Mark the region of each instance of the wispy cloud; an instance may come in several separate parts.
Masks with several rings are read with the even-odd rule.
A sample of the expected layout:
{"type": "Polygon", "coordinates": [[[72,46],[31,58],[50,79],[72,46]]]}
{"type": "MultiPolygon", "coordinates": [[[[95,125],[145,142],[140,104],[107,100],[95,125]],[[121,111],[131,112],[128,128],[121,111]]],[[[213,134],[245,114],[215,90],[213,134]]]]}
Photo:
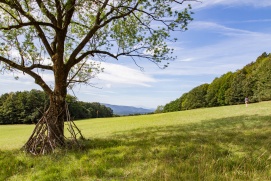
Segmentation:
{"type": "Polygon", "coordinates": [[[201,2],[197,2],[191,3],[193,8],[194,9],[210,7],[218,5],[235,6],[242,6],[246,5],[246,6],[263,7],[267,7],[271,6],[271,1],[269,0],[262,0],[258,1],[254,0],[202,0],[201,2]]]}
{"type": "Polygon", "coordinates": [[[112,83],[117,84],[128,85],[126,84],[132,85],[136,85],[140,86],[149,87],[151,86],[150,83],[153,83],[157,81],[149,75],[145,74],[145,73],[135,69],[130,68],[126,66],[110,63],[102,62],[100,66],[104,68],[104,72],[100,74],[99,74],[97,78],[100,80],[106,81],[106,87],[109,88],[112,86],[112,83]]]}
{"type": "MultiPolygon", "coordinates": [[[[212,22],[195,21],[191,26],[191,28],[193,31],[193,35],[197,33],[204,37],[204,33],[208,31],[210,39],[216,39],[216,42],[209,42],[206,44],[192,48],[187,48],[185,44],[180,44],[176,45],[179,50],[181,45],[181,51],[176,51],[178,59],[170,64],[169,68],[163,71],[157,71],[153,70],[152,74],[167,75],[221,75],[229,71],[234,71],[242,67],[248,63],[255,60],[263,51],[270,52],[270,48],[271,34],[250,31],[234,28],[229,27],[212,22]]],[[[201,41],[199,39],[197,42],[201,41]]]]}
{"type": "Polygon", "coordinates": [[[260,23],[267,22],[271,22],[271,19],[254,19],[250,20],[242,21],[235,22],[237,21],[233,21],[233,23],[260,23]]]}
{"type": "Polygon", "coordinates": [[[200,21],[195,21],[190,24],[190,29],[197,30],[206,30],[214,32],[219,33],[230,36],[239,36],[239,37],[243,35],[248,36],[252,35],[253,36],[259,35],[260,33],[250,31],[239,29],[228,27],[214,22],[200,21]]]}

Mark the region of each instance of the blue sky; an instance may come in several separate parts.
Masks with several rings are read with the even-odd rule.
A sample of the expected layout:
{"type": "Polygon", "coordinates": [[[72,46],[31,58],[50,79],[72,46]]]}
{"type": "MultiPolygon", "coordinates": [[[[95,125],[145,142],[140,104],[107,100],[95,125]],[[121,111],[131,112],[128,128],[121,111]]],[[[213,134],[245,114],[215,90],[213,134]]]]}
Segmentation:
{"type": "MultiPolygon", "coordinates": [[[[86,86],[77,86],[73,91],[79,100],[90,102],[98,102],[119,105],[124,105],[151,108],[155,108],[159,105],[163,105],[179,97],[184,93],[201,84],[206,83],[210,83],[215,78],[229,71],[236,71],[254,60],[264,52],[271,53],[271,0],[202,0],[202,3],[191,2],[194,14],[194,21],[190,23],[186,32],[175,32],[174,36],[178,37],[178,42],[169,45],[175,49],[175,54],[178,58],[173,62],[171,62],[168,68],[164,70],[160,69],[151,62],[143,61],[136,62],[145,69],[143,71],[132,61],[124,57],[119,60],[109,60],[100,64],[105,68],[104,73],[99,74],[97,78],[93,79],[92,83],[96,87],[86,86]]],[[[19,91],[35,89],[40,89],[29,76],[20,76],[20,80],[15,80],[12,74],[0,75],[0,94],[13,91],[19,91]]],[[[53,80],[51,76],[47,74],[41,75],[49,82],[53,80]]]]}

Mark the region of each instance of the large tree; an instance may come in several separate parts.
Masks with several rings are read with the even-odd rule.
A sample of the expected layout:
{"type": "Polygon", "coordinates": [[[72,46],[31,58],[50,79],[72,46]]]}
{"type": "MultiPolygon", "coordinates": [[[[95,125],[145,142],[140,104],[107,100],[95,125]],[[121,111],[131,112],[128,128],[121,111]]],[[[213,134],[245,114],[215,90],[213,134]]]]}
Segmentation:
{"type": "Polygon", "coordinates": [[[172,31],[184,31],[191,20],[190,6],[183,7],[184,2],[191,0],[93,0],[0,0],[0,68],[2,72],[9,71],[18,71],[31,76],[35,81],[50,97],[50,106],[44,115],[43,122],[45,129],[37,126],[24,148],[29,152],[42,153],[54,150],[56,147],[61,146],[65,143],[64,130],[64,122],[67,118],[65,98],[67,94],[67,88],[71,88],[76,83],[86,83],[100,70],[92,60],[99,59],[104,59],[109,57],[117,59],[121,56],[129,57],[134,61],[138,58],[143,58],[158,64],[165,61],[175,59],[172,56],[172,50],[167,44],[168,40],[176,41],[176,39],[170,36],[172,31]],[[53,72],[54,80],[54,84],[50,85],[44,80],[40,74],[41,70],[53,72]],[[39,137],[40,132],[44,132],[45,137],[39,137]]]}

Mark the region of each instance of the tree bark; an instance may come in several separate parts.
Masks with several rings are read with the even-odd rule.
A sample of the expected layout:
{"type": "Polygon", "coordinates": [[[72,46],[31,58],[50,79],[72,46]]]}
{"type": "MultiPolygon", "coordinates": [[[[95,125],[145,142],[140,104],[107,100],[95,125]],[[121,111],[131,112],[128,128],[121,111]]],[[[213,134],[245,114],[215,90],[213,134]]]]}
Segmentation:
{"type": "Polygon", "coordinates": [[[54,94],[50,96],[50,106],[47,111],[47,115],[48,133],[48,139],[57,146],[60,146],[64,144],[64,123],[66,119],[66,115],[65,100],[66,95],[56,95],[54,94]]]}
{"type": "Polygon", "coordinates": [[[67,93],[67,88],[66,83],[67,77],[65,71],[65,67],[63,63],[63,56],[60,55],[62,54],[56,54],[54,55],[55,63],[53,69],[54,69],[55,85],[54,91],[53,92],[50,96],[50,104],[47,115],[49,119],[48,118],[47,124],[48,122],[48,138],[57,145],[63,145],[64,143],[64,123],[66,119],[66,103],[65,101],[67,93]]]}

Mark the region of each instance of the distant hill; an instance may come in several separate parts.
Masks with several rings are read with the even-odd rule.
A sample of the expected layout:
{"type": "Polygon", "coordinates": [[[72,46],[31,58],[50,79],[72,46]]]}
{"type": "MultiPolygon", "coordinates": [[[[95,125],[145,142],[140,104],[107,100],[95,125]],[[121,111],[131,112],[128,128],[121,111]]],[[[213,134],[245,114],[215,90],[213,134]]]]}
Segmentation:
{"type": "Polygon", "coordinates": [[[102,104],[112,109],[114,114],[121,115],[138,114],[144,114],[154,112],[154,109],[148,109],[135,107],[129,106],[112,105],[108,104],[102,104]]]}

